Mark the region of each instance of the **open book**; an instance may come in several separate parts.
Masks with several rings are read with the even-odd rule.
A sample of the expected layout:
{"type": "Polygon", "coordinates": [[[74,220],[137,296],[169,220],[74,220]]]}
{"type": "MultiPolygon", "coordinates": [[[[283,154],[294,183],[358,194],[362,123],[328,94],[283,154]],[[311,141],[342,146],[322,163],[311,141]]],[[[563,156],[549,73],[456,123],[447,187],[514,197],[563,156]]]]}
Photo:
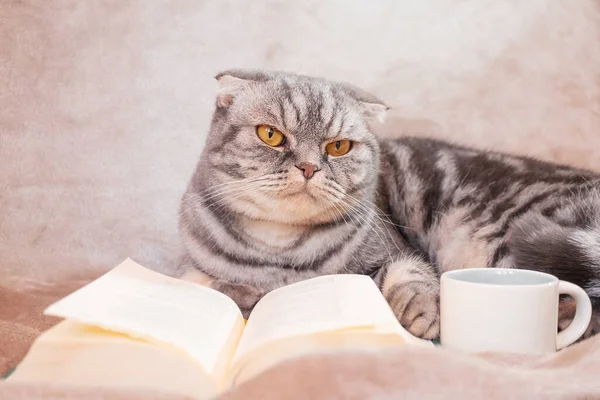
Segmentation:
{"type": "Polygon", "coordinates": [[[128,259],[106,274],[50,306],[44,313],[66,319],[38,338],[9,381],[39,381],[82,385],[143,387],[188,395],[198,398],[208,398],[259,373],[281,361],[308,353],[346,349],[369,349],[408,344],[433,347],[431,342],[415,338],[400,325],[377,287],[369,277],[358,275],[336,275],[322,276],[283,287],[268,293],[258,302],[246,323],[233,300],[210,288],[163,275],[145,268],[128,259]]]}

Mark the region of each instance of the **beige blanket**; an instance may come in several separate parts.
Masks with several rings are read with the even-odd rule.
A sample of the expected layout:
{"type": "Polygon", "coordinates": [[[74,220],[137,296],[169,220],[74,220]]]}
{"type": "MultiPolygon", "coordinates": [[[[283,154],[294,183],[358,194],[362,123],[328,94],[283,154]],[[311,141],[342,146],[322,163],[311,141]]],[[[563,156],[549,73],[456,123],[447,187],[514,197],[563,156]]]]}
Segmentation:
{"type": "Polygon", "coordinates": [[[42,315],[43,310],[48,306],[96,277],[92,275],[89,279],[65,281],[59,284],[40,284],[29,290],[17,290],[0,286],[0,376],[2,376],[22,359],[32,342],[39,334],[59,321],[55,318],[42,315]]]}
{"type": "MultiPolygon", "coordinates": [[[[600,335],[555,354],[544,357],[533,357],[492,354],[475,357],[451,353],[440,348],[426,349],[403,347],[394,352],[360,352],[329,355],[323,354],[285,362],[222,396],[223,400],[248,399],[327,399],[332,398],[355,399],[375,398],[379,399],[394,398],[412,399],[431,398],[457,399],[468,398],[503,399],[515,398],[538,399],[600,399],[600,335]]],[[[43,330],[54,324],[57,320],[40,316],[44,307],[83,284],[83,281],[70,281],[54,286],[50,285],[27,292],[17,292],[0,287],[0,374],[14,367],[24,355],[35,337],[43,330]]],[[[118,391],[101,388],[89,389],[32,385],[14,385],[0,384],[0,399],[163,399],[176,400],[185,398],[161,393],[128,390],[118,391]]]]}

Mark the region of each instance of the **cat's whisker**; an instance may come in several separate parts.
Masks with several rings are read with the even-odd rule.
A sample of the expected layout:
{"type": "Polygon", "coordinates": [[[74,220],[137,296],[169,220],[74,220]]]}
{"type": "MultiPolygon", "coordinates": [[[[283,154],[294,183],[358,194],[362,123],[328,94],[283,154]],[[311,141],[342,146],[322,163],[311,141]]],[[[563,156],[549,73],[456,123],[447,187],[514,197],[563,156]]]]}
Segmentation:
{"type": "Polygon", "coordinates": [[[383,239],[388,236],[398,251],[400,251],[400,249],[395,241],[392,236],[392,233],[385,226],[386,221],[379,217],[376,210],[368,207],[361,202],[351,196],[347,196],[342,199],[348,202],[348,204],[353,204],[353,208],[359,207],[358,210],[362,211],[362,214],[366,214],[373,217],[372,222],[369,226],[378,236],[383,243],[391,259],[391,254],[390,250],[387,246],[387,242],[383,239]],[[383,227],[378,224],[377,222],[385,223],[383,227]],[[383,235],[383,238],[380,236],[383,235]]]}
{"type": "MultiPolygon", "coordinates": [[[[354,199],[356,205],[362,208],[363,212],[372,212],[373,217],[379,222],[383,223],[383,227],[378,224],[375,225],[379,231],[384,237],[388,237],[396,249],[397,251],[401,251],[388,228],[385,225],[386,221],[379,216],[376,211],[366,206],[360,202],[354,199]]],[[[352,198],[349,199],[352,200],[352,198]]],[[[387,247],[387,242],[386,245],[387,247]]],[[[388,251],[389,253],[389,248],[388,251]]]]}
{"type": "Polygon", "coordinates": [[[334,197],[332,201],[332,196],[326,193],[328,192],[324,192],[322,193],[327,201],[328,205],[327,204],[326,210],[332,209],[334,211],[333,218],[332,220],[336,220],[343,219],[345,224],[348,224],[348,222],[345,217],[346,217],[345,214],[339,204],[339,199],[338,199],[334,197]],[[339,216],[339,219],[337,216],[336,218],[336,212],[339,216]]]}
{"type": "Polygon", "coordinates": [[[392,223],[387,216],[383,214],[386,219],[381,218],[377,211],[378,209],[373,203],[369,203],[372,207],[366,205],[351,196],[348,198],[360,207],[367,212],[372,211],[374,212],[374,217],[380,222],[384,224],[383,228],[379,227],[379,229],[384,235],[388,237],[393,244],[396,249],[400,252],[401,250],[398,245],[394,239],[392,232],[385,226],[386,223],[396,227],[407,228],[402,226],[392,223]]]}
{"type": "Polygon", "coordinates": [[[268,181],[272,179],[271,174],[263,175],[263,176],[251,179],[227,183],[226,185],[216,185],[218,186],[223,186],[218,190],[210,192],[211,188],[203,192],[205,193],[209,192],[208,195],[200,195],[194,199],[183,209],[179,212],[180,216],[184,213],[195,207],[204,203],[208,203],[215,198],[222,198],[235,193],[248,187],[260,186],[264,181],[268,181]]]}
{"type": "MultiPolygon", "coordinates": [[[[391,258],[391,252],[385,240],[380,233],[381,230],[374,219],[370,219],[358,210],[354,208],[351,213],[357,217],[357,219],[361,220],[366,227],[366,231],[372,231],[378,238],[388,254],[388,257],[391,258]]],[[[365,245],[365,242],[362,243],[365,245]]]]}
{"type": "Polygon", "coordinates": [[[258,190],[259,186],[255,185],[249,185],[234,192],[229,194],[226,196],[221,198],[207,206],[209,209],[214,206],[219,206],[213,210],[213,212],[216,212],[234,201],[244,197],[249,194],[258,190]]]}
{"type": "MultiPolygon", "coordinates": [[[[246,190],[250,187],[252,187],[257,183],[247,183],[243,186],[230,187],[229,189],[218,194],[219,198],[215,201],[210,202],[201,196],[193,199],[185,208],[180,211],[180,214],[188,214],[195,208],[199,206],[201,207],[204,206],[209,209],[215,206],[224,202],[227,197],[231,198],[234,195],[242,191],[246,190]]],[[[201,213],[190,213],[192,214],[190,222],[194,223],[197,219],[201,213]]]]}
{"type": "Polygon", "coordinates": [[[200,205],[208,203],[210,204],[210,200],[217,198],[221,198],[224,196],[230,195],[244,189],[245,188],[252,185],[252,183],[245,183],[245,185],[232,187],[223,188],[217,193],[207,196],[203,197],[202,195],[197,196],[188,203],[180,212],[181,215],[200,205]]]}
{"type": "Polygon", "coordinates": [[[383,222],[399,228],[406,229],[413,229],[409,227],[397,224],[390,220],[387,214],[377,206],[374,202],[369,200],[361,201],[350,195],[346,193],[343,187],[333,180],[329,179],[328,181],[332,186],[329,188],[326,185],[325,188],[332,189],[334,191],[338,193],[342,196],[349,199],[359,202],[363,207],[370,209],[374,209],[379,217],[384,216],[382,217],[386,218],[381,221],[383,222]]]}
{"type": "Polygon", "coordinates": [[[206,191],[199,195],[205,199],[203,200],[208,200],[213,197],[227,191],[252,184],[261,183],[265,181],[268,181],[272,178],[266,177],[267,178],[263,178],[250,181],[238,181],[234,183],[230,183],[228,186],[222,187],[217,190],[212,190],[206,191]]]}
{"type": "MultiPolygon", "coordinates": [[[[274,196],[273,196],[268,193],[269,191],[273,192],[277,192],[279,190],[266,190],[268,191],[263,191],[262,194],[265,195],[270,198],[274,198],[274,196]]],[[[229,217],[234,211],[234,209],[230,209],[228,213],[227,213],[224,218],[226,221],[229,217]]],[[[269,185],[272,186],[276,186],[274,185],[269,185]]]]}
{"type": "MultiPolygon", "coordinates": [[[[377,212],[378,208],[371,202],[369,203],[370,207],[362,203],[362,202],[334,187],[329,188],[325,186],[323,187],[327,192],[332,193],[337,192],[336,194],[340,195],[340,200],[344,201],[348,200],[348,203],[352,204],[356,207],[358,207],[365,213],[371,214],[375,218],[380,222],[384,224],[383,228],[375,222],[374,231],[378,231],[385,237],[389,237],[391,241],[399,252],[400,250],[397,244],[393,238],[391,232],[385,227],[385,223],[388,223],[394,225],[391,221],[382,219],[377,212]]],[[[387,246],[385,241],[378,234],[385,246],[387,246]]],[[[387,250],[389,254],[389,249],[387,249],[387,250]]]]}
{"type": "Polygon", "coordinates": [[[229,196],[220,199],[213,204],[220,204],[218,208],[213,210],[215,212],[226,206],[227,204],[232,202],[254,192],[261,192],[261,194],[265,194],[269,191],[274,192],[278,192],[277,187],[281,185],[277,184],[257,184],[255,183],[242,189],[235,193],[232,193],[236,196],[229,196]],[[269,188],[276,188],[274,189],[267,189],[269,188]]]}
{"type": "Polygon", "coordinates": [[[267,179],[274,179],[285,175],[282,173],[268,173],[270,174],[265,174],[254,177],[246,178],[233,181],[225,182],[219,184],[213,185],[201,191],[197,192],[197,194],[202,195],[209,191],[212,191],[221,187],[238,185],[267,179]]]}
{"type": "Polygon", "coordinates": [[[180,215],[185,212],[189,211],[191,208],[195,207],[204,202],[206,202],[216,197],[221,196],[239,189],[250,183],[252,183],[255,181],[245,180],[240,181],[230,182],[215,186],[220,186],[221,188],[217,190],[214,190],[214,187],[209,188],[201,192],[194,194],[194,198],[192,200],[188,200],[188,205],[180,211],[180,215]],[[208,195],[204,194],[208,193],[208,195]]]}
{"type": "Polygon", "coordinates": [[[259,188],[265,186],[279,186],[279,183],[269,183],[265,184],[265,181],[269,181],[266,179],[259,180],[250,182],[246,182],[242,185],[237,185],[233,187],[229,187],[223,188],[218,191],[214,193],[211,193],[207,196],[201,196],[202,200],[206,202],[214,198],[219,196],[226,195],[234,191],[242,190],[248,188],[259,188]]]}
{"type": "MultiPolygon", "coordinates": [[[[360,221],[357,221],[358,218],[353,218],[353,213],[348,213],[350,214],[345,214],[350,218],[350,222],[360,225],[360,221]]],[[[366,242],[362,242],[364,243],[362,245],[374,251],[378,251],[378,249],[373,245],[366,242]]],[[[344,220],[346,224],[350,223],[346,220],[344,213],[340,211],[338,211],[344,220]]],[[[335,206],[337,210],[338,209],[338,205],[332,202],[335,206]]],[[[354,255],[352,255],[353,260],[354,259],[354,255]]],[[[338,199],[336,198],[336,200],[340,200],[338,199]]],[[[326,195],[326,196],[330,197],[327,195],[326,195]]]]}
{"type": "Polygon", "coordinates": [[[349,211],[349,215],[353,215],[360,221],[362,221],[362,224],[366,225],[366,229],[371,230],[376,234],[386,249],[390,258],[392,257],[390,250],[386,243],[385,238],[385,234],[377,223],[377,220],[368,217],[370,216],[372,217],[375,215],[372,213],[366,213],[365,211],[358,209],[354,206],[346,201],[346,198],[341,200],[346,203],[346,205],[350,206],[349,211]],[[383,237],[379,234],[383,234],[383,237]]]}
{"type": "MultiPolygon", "coordinates": [[[[335,220],[336,219],[337,219],[335,215],[337,213],[343,219],[345,224],[346,224],[350,223],[346,220],[346,218],[344,214],[338,207],[338,206],[335,201],[332,201],[328,195],[325,195],[328,203],[327,210],[331,207],[333,207],[332,213],[335,220]]],[[[343,265],[343,269],[346,273],[350,273],[352,271],[349,271],[348,267],[348,263],[347,263],[343,265]]],[[[352,251],[349,255],[349,256],[351,260],[356,262],[357,261],[355,256],[353,252],[352,251]]]]}
{"type": "Polygon", "coordinates": [[[344,209],[340,206],[336,198],[335,201],[330,201],[331,205],[333,206],[335,210],[344,221],[345,224],[348,224],[348,222],[345,217],[344,213],[344,209]]]}
{"type": "Polygon", "coordinates": [[[382,210],[372,201],[361,201],[357,199],[350,195],[346,195],[348,198],[358,202],[364,207],[368,208],[372,208],[376,213],[379,218],[385,223],[393,226],[399,228],[404,229],[413,230],[413,228],[395,223],[391,221],[388,215],[382,210]]]}

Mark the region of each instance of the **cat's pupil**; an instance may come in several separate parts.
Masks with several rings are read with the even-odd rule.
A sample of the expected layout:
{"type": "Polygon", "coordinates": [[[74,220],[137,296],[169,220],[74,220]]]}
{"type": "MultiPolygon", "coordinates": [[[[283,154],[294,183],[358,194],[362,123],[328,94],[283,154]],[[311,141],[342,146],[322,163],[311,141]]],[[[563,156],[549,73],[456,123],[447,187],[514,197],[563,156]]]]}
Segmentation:
{"type": "Polygon", "coordinates": [[[339,150],[341,146],[341,142],[340,141],[336,141],[336,144],[335,145],[337,150],[339,150]]]}
{"type": "Polygon", "coordinates": [[[269,128],[268,131],[268,138],[271,139],[273,137],[274,131],[272,128],[269,128]]]}

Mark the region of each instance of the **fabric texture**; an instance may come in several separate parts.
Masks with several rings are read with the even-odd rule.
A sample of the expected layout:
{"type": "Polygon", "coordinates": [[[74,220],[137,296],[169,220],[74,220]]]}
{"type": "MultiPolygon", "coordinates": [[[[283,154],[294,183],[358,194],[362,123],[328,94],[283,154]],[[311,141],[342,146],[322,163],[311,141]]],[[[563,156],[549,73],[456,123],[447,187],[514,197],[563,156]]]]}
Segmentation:
{"type": "MultiPolygon", "coordinates": [[[[400,346],[396,351],[364,352],[347,352],[335,354],[318,354],[282,363],[220,397],[224,400],[247,399],[370,399],[400,398],[407,399],[438,398],[451,399],[474,398],[502,399],[511,398],[544,399],[589,399],[600,398],[600,334],[559,352],[545,356],[533,356],[502,354],[484,354],[475,356],[453,353],[438,347],[433,349],[400,346]]],[[[38,334],[57,321],[50,318],[40,318],[41,310],[48,305],[84,283],[73,281],[33,293],[0,292],[0,300],[10,299],[10,306],[0,308],[0,375],[17,364],[38,334]]],[[[9,384],[0,382],[0,399],[17,399],[179,399],[179,396],[145,392],[143,388],[138,391],[119,391],[107,388],[83,388],[45,385],[9,384]]]]}
{"type": "Polygon", "coordinates": [[[505,399],[600,399],[600,335],[558,353],[541,357],[515,356],[499,354],[489,354],[475,357],[452,353],[438,348],[434,349],[403,348],[393,352],[317,355],[287,362],[275,367],[254,379],[222,396],[221,400],[249,399],[357,399],[505,399]]]}
{"type": "Polygon", "coordinates": [[[8,370],[16,366],[19,361],[23,358],[35,338],[43,331],[57,323],[59,319],[42,315],[43,310],[49,305],[83,285],[85,281],[71,281],[56,285],[42,286],[34,290],[23,291],[0,287],[0,376],[4,375],[8,370]]]}

